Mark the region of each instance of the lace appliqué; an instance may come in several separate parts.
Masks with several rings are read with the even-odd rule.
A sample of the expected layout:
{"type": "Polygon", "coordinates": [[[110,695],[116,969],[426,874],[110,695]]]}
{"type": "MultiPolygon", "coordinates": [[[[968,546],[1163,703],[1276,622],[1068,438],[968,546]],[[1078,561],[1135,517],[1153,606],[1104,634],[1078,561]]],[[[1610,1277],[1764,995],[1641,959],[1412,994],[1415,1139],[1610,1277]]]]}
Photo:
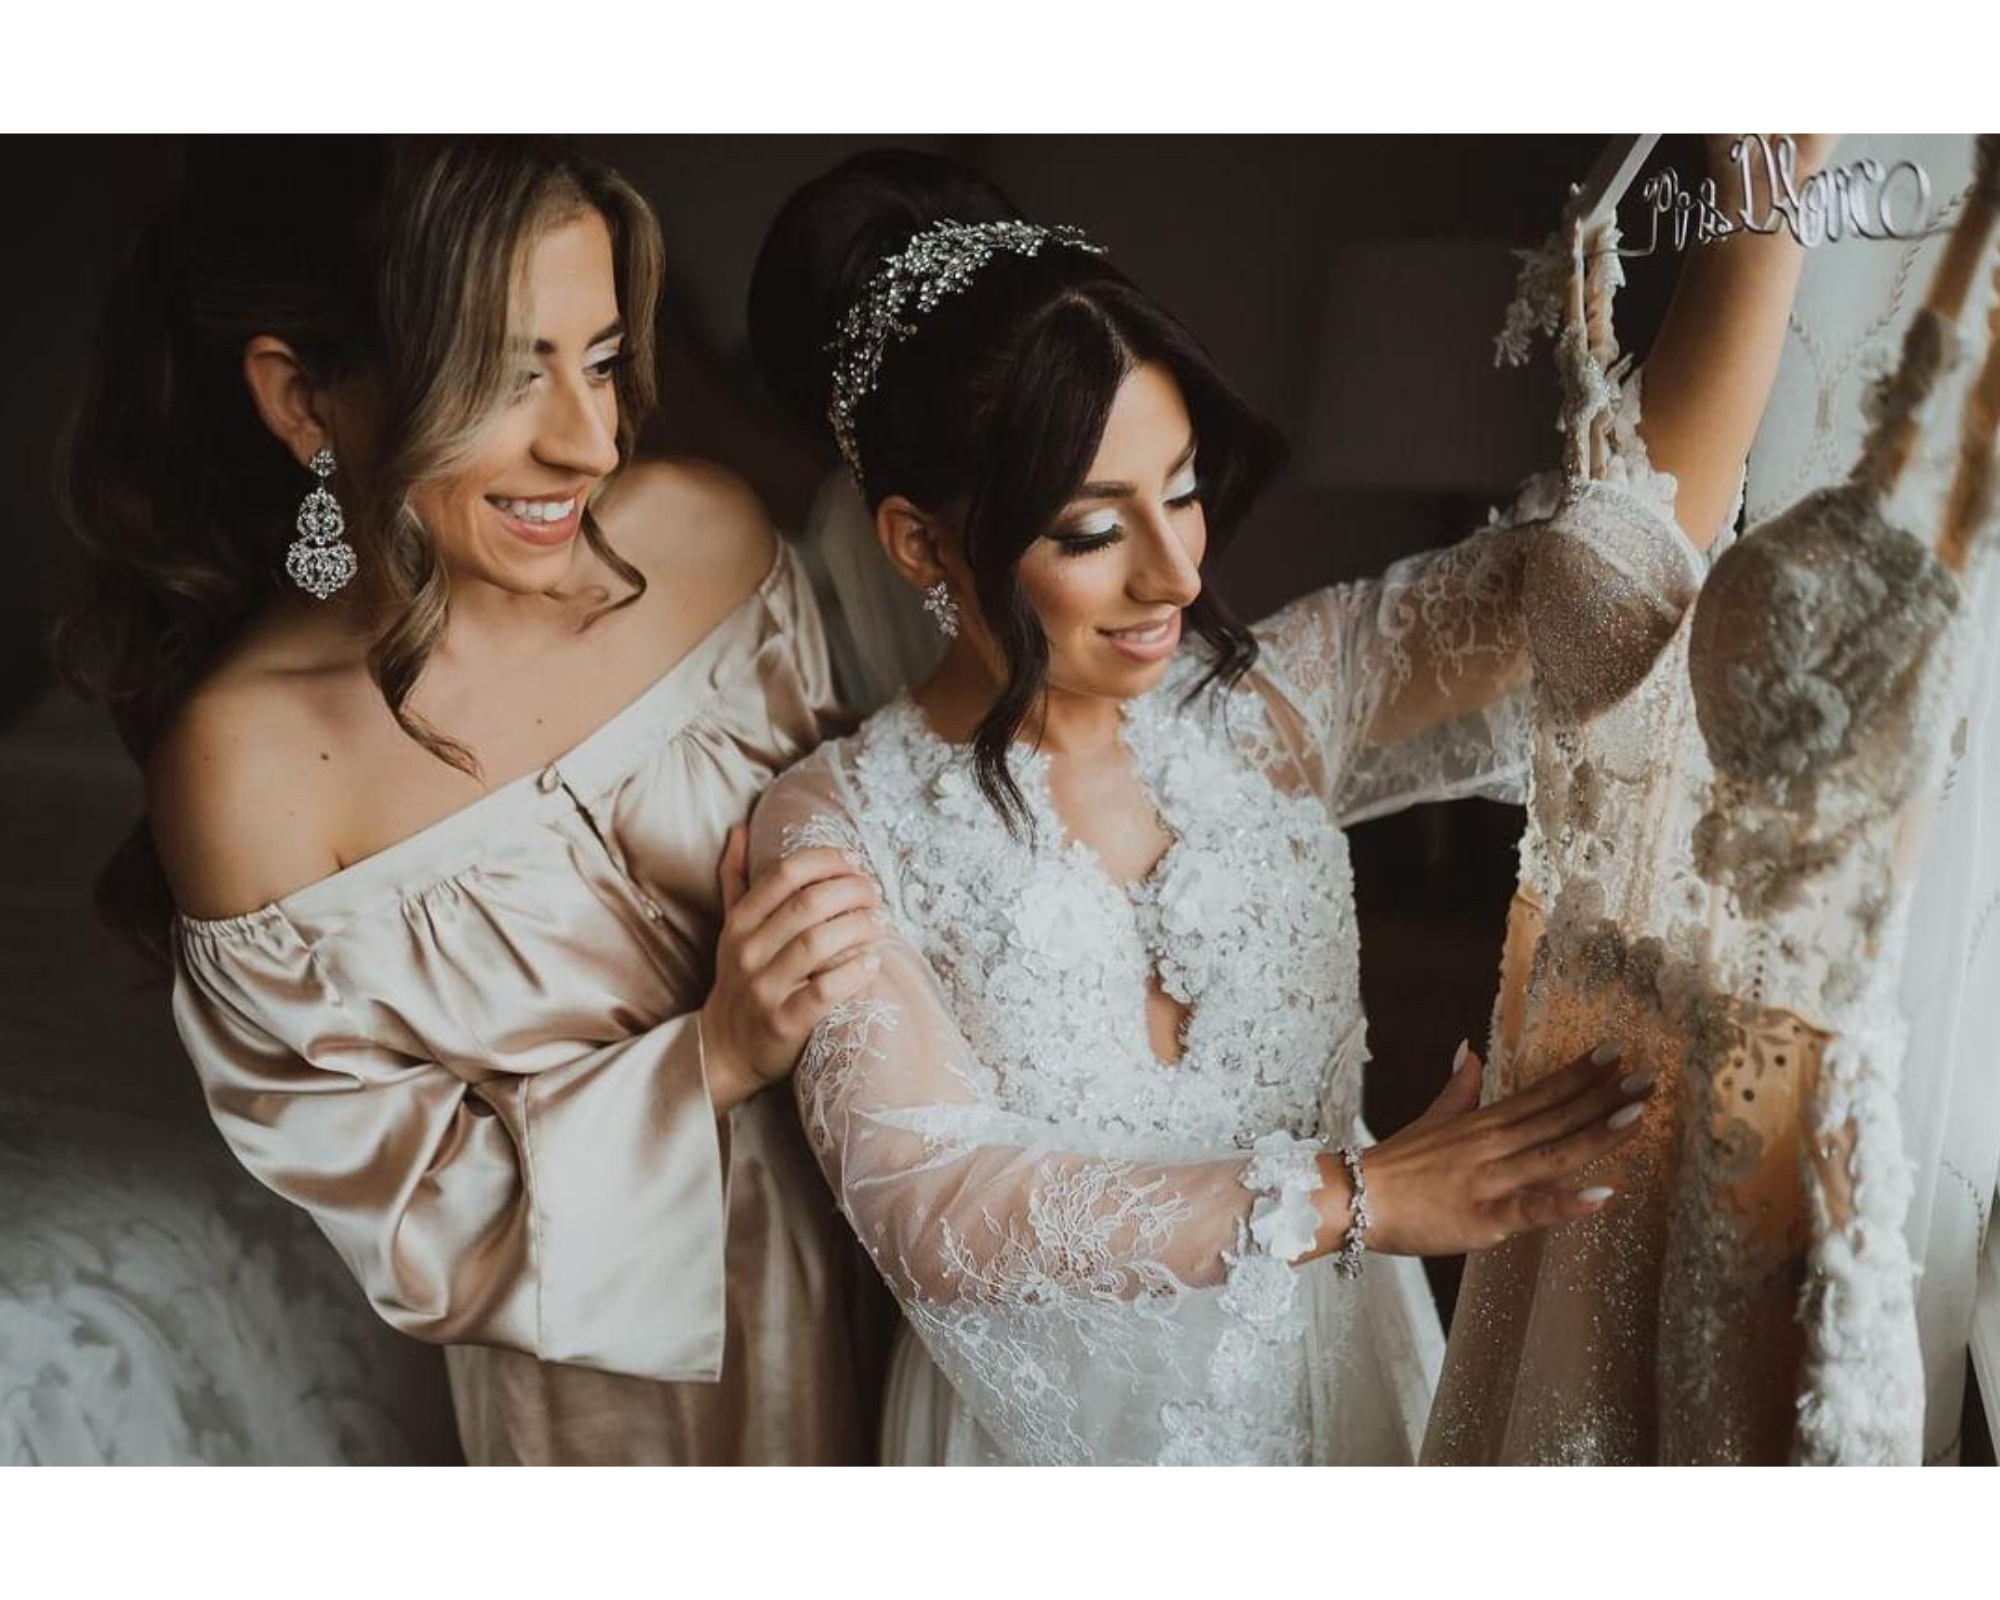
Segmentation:
{"type": "Polygon", "coordinates": [[[839,751],[860,818],[820,815],[784,831],[784,849],[837,848],[894,880],[897,924],[922,954],[970,1048],[952,1069],[966,1102],[889,1109],[855,1104],[854,1087],[904,1026],[896,1007],[866,996],[837,1007],[815,1030],[799,1067],[798,1094],[814,1146],[893,1137],[921,1139],[904,1170],[938,1172],[977,1152],[1013,1148],[1031,1162],[1020,1204],[938,1225],[934,1260],[903,1259],[880,1228],[862,1236],[918,1331],[1012,1456],[1042,1462],[1102,1459],[1102,1423],[1078,1410],[1079,1373],[1119,1373],[1156,1407],[1150,1428],[1126,1419],[1125,1460],[1305,1460],[1311,1449],[1296,1260],[1313,1242],[1322,1114],[1336,1118],[1344,1137],[1358,1112],[1364,1042],[1346,842],[1315,795],[1278,788],[1253,761],[1277,762],[1280,748],[1254,691],[1219,706],[1182,706],[1192,661],[1127,709],[1123,735],[1173,843],[1143,883],[1116,885],[1087,846],[1064,845],[1038,757],[1017,754],[1017,778],[1037,815],[1036,843],[1013,839],[974,786],[961,753],[931,736],[907,701],[892,705],[839,751]],[[1134,1160],[1242,1147],[1245,1209],[1212,1288],[1191,1288],[1167,1261],[1189,1205],[1169,1184],[1136,1175],[1134,1160]],[[1155,1060],[1144,1027],[1145,981],[1153,974],[1190,1013],[1178,1062],[1155,1060]],[[1097,1152],[1096,1158],[1034,1161],[1034,1148],[1097,1152]]]}

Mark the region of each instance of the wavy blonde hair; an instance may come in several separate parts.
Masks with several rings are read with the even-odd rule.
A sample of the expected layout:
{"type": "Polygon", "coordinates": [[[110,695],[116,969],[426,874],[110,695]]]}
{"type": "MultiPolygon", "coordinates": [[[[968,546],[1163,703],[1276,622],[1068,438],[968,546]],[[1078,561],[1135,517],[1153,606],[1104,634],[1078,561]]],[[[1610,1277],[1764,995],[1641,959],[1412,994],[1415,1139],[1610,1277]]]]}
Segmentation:
{"type": "MultiPolygon", "coordinates": [[[[392,608],[368,655],[369,671],[400,727],[437,758],[478,777],[473,754],[411,711],[408,701],[446,627],[449,576],[409,502],[414,487],[450,474],[503,401],[511,384],[510,319],[525,254],[547,230],[594,211],[610,231],[627,358],[615,374],[621,464],[656,399],[654,326],[662,269],[660,228],[645,200],[616,173],[569,141],[539,138],[190,140],[180,193],[146,231],[108,297],[84,390],[66,437],[58,478],[68,522],[86,551],[88,593],[58,624],[52,642],[58,666],[77,689],[106,703],[132,755],[143,764],[164,724],[248,618],[288,590],[282,564],[303,483],[296,462],[259,420],[239,368],[247,340],[263,333],[286,341],[318,386],[365,381],[380,399],[386,448],[377,460],[342,463],[349,538],[392,608]]],[[[99,911],[155,955],[164,955],[171,900],[144,819],[99,876],[99,911]]],[[[584,625],[639,598],[646,584],[585,509],[581,536],[628,589],[591,612],[584,625]]]]}

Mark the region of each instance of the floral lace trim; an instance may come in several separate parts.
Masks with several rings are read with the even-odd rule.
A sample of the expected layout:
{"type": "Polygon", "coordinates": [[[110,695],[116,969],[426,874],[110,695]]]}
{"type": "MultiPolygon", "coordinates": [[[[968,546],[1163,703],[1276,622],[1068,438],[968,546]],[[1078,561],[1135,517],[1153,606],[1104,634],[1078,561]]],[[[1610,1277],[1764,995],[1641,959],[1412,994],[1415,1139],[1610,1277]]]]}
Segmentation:
{"type": "Polygon", "coordinates": [[[1239,1182],[1258,1195],[1247,1219],[1239,1224],[1236,1250],[1225,1253],[1227,1272],[1219,1303],[1233,1320],[1218,1337],[1207,1361],[1207,1381],[1199,1395],[1162,1406],[1163,1465],[1222,1462],[1295,1463],[1306,1458],[1307,1442],[1297,1425],[1306,1381],[1301,1271],[1292,1264],[1312,1247],[1320,1219],[1311,1197],[1320,1188],[1318,1144],[1275,1133],[1258,1138],[1239,1182]]]}
{"type": "Polygon", "coordinates": [[[1910,1165],[1904,1152],[1895,1086],[1904,1040],[1900,1024],[1853,1030],[1830,1043],[1823,1061],[1813,1120],[1824,1160],[1844,1137],[1853,1144],[1846,1171],[1850,1213],[1842,1224],[1821,1185],[1811,1182],[1817,1229],[1799,1316],[1807,1341],[1793,1459],[1802,1464],[1914,1464],[1921,1461],[1925,1387],[1915,1314],[1915,1270],[1903,1228],[1912,1189],[1910,1165]]]}
{"type": "Polygon", "coordinates": [[[1264,1135],[1253,1144],[1253,1156],[1241,1175],[1242,1186],[1258,1195],[1246,1224],[1249,1243],[1266,1255],[1287,1263],[1296,1261],[1314,1246],[1321,1219],[1311,1197],[1323,1186],[1318,1162],[1321,1146],[1279,1132],[1264,1135]]]}

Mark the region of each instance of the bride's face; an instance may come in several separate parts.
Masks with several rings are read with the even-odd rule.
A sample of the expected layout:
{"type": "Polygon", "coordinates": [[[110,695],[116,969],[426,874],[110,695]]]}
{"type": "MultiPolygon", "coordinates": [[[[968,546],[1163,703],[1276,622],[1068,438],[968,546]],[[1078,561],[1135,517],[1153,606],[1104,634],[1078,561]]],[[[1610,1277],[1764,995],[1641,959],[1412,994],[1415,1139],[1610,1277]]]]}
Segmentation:
{"type": "Polygon", "coordinates": [[[1199,595],[1207,529],[1197,491],[1194,430],[1179,387],[1165,368],[1148,363],[1128,374],[1113,400],[1101,443],[1083,486],[1044,535],[1023,553],[1016,572],[1023,591],[1037,612],[1049,645],[1047,681],[1053,691],[1121,699],[1144,692],[1161,678],[1181,639],[1182,610],[1199,595]]]}

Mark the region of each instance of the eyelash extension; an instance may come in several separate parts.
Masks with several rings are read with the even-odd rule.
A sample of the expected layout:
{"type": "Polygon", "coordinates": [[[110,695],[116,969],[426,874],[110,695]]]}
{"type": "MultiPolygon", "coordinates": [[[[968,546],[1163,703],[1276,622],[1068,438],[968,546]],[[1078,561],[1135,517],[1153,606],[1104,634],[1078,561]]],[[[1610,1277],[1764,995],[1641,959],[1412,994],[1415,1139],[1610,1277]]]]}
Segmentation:
{"type": "MultiPolygon", "coordinates": [[[[1079,556],[1088,554],[1117,542],[1123,537],[1123,528],[1115,528],[1099,535],[1059,534],[1052,535],[1064,556],[1079,556]]],[[[1197,503],[1201,497],[1201,490],[1198,486],[1186,494],[1169,499],[1166,504],[1176,510],[1184,509],[1197,503]]]]}
{"type": "Polygon", "coordinates": [[[1123,529],[1115,529],[1103,534],[1091,536],[1083,535],[1055,535],[1055,541],[1063,556],[1082,556],[1107,547],[1120,541],[1123,537],[1123,529]]]}

